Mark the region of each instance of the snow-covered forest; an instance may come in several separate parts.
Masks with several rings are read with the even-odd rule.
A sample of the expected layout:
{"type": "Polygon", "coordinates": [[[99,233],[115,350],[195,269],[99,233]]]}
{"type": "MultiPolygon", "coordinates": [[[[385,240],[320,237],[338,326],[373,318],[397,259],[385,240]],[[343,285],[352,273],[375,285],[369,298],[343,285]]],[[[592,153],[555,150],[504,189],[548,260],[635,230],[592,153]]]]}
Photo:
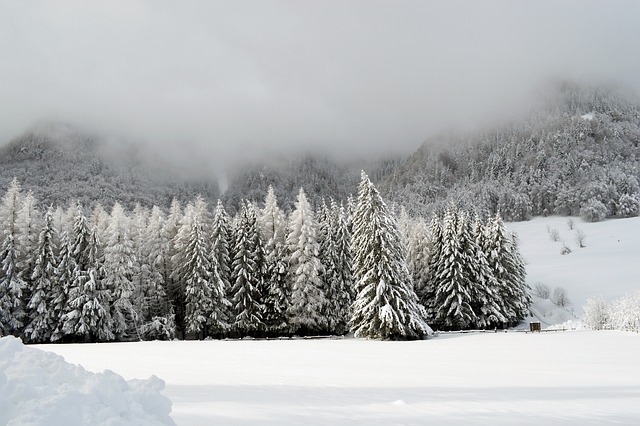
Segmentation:
{"type": "Polygon", "coordinates": [[[499,327],[516,323],[527,315],[530,302],[524,267],[515,236],[507,233],[500,217],[479,218],[452,206],[441,216],[415,220],[402,212],[397,216],[390,210],[364,172],[356,198],[343,205],[331,199],[313,210],[301,188],[294,209],[288,216],[282,211],[271,188],[261,204],[244,200],[236,216],[230,218],[221,201],[211,207],[199,196],[185,206],[174,200],[168,212],[156,206],[150,209],[139,206],[128,212],[117,202],[108,213],[99,203],[90,212],[79,201],[68,206],[41,207],[32,193],[23,191],[15,179],[1,200],[2,239],[0,281],[0,329],[3,335],[14,334],[29,342],[85,342],[184,338],[269,337],[300,335],[342,335],[351,330],[356,336],[387,339],[410,339],[427,337],[432,330],[499,327]]]}
{"type": "Polygon", "coordinates": [[[521,119],[495,126],[484,132],[474,132],[466,136],[457,134],[431,138],[415,153],[378,182],[382,192],[391,200],[406,207],[411,214],[425,214],[442,209],[453,202],[467,208],[484,210],[490,213],[500,212],[504,219],[510,221],[528,220],[535,216],[561,215],[566,216],[579,216],[586,221],[593,222],[608,219],[638,216],[640,197],[640,166],[638,152],[640,137],[640,101],[617,88],[603,85],[593,86],[564,82],[551,90],[536,103],[527,119],[521,119]]]}

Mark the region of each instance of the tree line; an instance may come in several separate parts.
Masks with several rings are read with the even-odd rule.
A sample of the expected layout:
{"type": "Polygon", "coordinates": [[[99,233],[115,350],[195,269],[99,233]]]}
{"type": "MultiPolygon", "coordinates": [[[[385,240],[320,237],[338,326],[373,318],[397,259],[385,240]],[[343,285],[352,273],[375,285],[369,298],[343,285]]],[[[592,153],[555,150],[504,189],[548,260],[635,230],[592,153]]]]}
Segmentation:
{"type": "Polygon", "coordinates": [[[331,200],[312,208],[302,188],[288,217],[279,206],[272,188],[261,205],[244,199],[235,216],[229,216],[220,200],[212,210],[200,196],[183,207],[175,200],[166,212],[157,206],[147,209],[139,206],[128,212],[117,202],[108,214],[99,203],[89,213],[79,201],[66,208],[51,206],[41,211],[33,194],[24,192],[15,178],[4,195],[0,209],[2,244],[0,251],[0,333],[20,336],[27,342],[86,342],[189,338],[227,338],[354,334],[358,337],[385,339],[414,339],[427,337],[433,329],[487,328],[515,323],[526,315],[530,301],[524,279],[524,267],[514,238],[506,233],[499,215],[483,221],[453,207],[429,223],[395,215],[363,172],[356,199],[351,198],[344,205],[331,200]]]}

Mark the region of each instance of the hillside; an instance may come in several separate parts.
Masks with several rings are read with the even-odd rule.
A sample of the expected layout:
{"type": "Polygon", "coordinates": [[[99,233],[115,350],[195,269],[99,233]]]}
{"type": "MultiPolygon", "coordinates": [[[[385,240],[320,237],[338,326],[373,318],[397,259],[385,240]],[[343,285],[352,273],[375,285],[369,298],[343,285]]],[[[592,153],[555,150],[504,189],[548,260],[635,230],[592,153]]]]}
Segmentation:
{"type": "MultiPolygon", "coordinates": [[[[571,303],[571,309],[579,316],[588,298],[599,297],[611,301],[638,291],[638,278],[640,274],[640,217],[611,220],[595,223],[587,223],[578,218],[572,218],[574,229],[569,229],[568,218],[555,216],[546,218],[536,218],[530,221],[507,224],[508,229],[518,234],[520,250],[526,262],[527,282],[532,288],[537,283],[543,283],[552,288],[559,286],[565,288],[571,303]],[[584,243],[586,247],[580,248],[576,241],[577,230],[582,231],[585,236],[584,243]],[[564,255],[560,254],[563,244],[571,249],[571,253],[564,255]],[[553,241],[550,234],[556,229],[559,236],[557,241],[553,241]]],[[[567,318],[559,318],[558,320],[548,319],[550,323],[563,322],[567,318]]]]}
{"type": "Polygon", "coordinates": [[[472,209],[494,213],[499,210],[506,220],[527,220],[536,215],[579,215],[593,222],[608,217],[625,217],[637,215],[640,190],[640,101],[612,87],[585,87],[565,82],[537,103],[528,119],[495,128],[490,131],[462,136],[444,136],[427,141],[419,150],[379,182],[380,189],[388,198],[405,206],[411,214],[428,214],[451,201],[472,209]]]}
{"type": "Polygon", "coordinates": [[[62,124],[48,123],[38,125],[0,148],[0,192],[4,192],[13,178],[17,177],[25,191],[31,190],[42,205],[63,205],[73,200],[79,200],[88,206],[99,202],[108,207],[116,201],[131,209],[137,202],[146,207],[154,205],[168,206],[174,196],[182,202],[190,201],[196,194],[200,194],[213,204],[219,195],[217,183],[211,179],[197,179],[184,175],[179,170],[151,155],[144,147],[133,144],[108,142],[101,138],[62,124]]]}

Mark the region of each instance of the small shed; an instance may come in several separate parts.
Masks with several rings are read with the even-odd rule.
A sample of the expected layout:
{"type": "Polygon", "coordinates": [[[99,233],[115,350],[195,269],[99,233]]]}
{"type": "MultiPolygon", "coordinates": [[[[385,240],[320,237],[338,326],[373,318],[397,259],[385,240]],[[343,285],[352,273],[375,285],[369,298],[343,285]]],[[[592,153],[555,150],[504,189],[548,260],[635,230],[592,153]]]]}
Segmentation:
{"type": "Polygon", "coordinates": [[[533,332],[541,332],[541,323],[539,322],[530,322],[530,331],[533,332]]]}

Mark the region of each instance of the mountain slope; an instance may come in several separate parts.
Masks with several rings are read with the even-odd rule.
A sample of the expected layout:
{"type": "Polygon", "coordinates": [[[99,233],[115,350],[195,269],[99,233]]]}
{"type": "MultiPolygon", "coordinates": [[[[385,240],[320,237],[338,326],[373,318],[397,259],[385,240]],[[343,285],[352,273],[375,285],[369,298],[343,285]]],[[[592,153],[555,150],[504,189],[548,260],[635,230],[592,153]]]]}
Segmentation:
{"type": "Polygon", "coordinates": [[[83,133],[71,127],[59,124],[40,124],[0,148],[0,191],[4,191],[15,176],[26,190],[31,190],[43,205],[64,204],[77,199],[90,206],[98,202],[108,207],[116,201],[131,209],[136,203],[149,207],[153,205],[168,206],[174,196],[185,203],[199,193],[212,204],[219,196],[217,184],[213,179],[199,180],[181,175],[179,171],[165,164],[154,162],[148,159],[149,155],[142,147],[131,144],[120,144],[108,143],[98,137],[83,133]]]}
{"type": "Polygon", "coordinates": [[[640,174],[639,158],[640,126],[640,101],[609,87],[587,87],[565,83],[552,95],[539,104],[528,120],[502,127],[492,131],[463,137],[446,136],[426,142],[420,149],[380,182],[381,191],[390,199],[403,205],[413,214],[427,214],[453,201],[473,209],[493,213],[499,210],[507,220],[526,220],[535,215],[579,215],[594,220],[615,216],[620,217],[637,215],[640,174]],[[629,210],[635,199],[635,212],[629,210]]]}

